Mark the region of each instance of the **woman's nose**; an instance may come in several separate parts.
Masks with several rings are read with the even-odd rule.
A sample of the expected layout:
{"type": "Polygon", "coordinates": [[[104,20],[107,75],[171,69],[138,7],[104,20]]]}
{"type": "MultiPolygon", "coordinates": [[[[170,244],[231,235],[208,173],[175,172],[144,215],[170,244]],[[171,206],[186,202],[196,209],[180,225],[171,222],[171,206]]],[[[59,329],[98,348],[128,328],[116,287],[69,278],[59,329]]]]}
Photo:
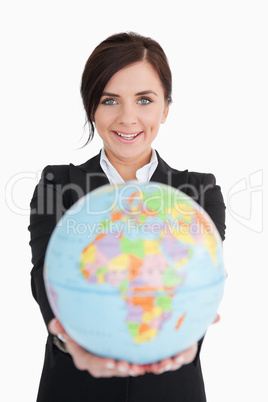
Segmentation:
{"type": "Polygon", "coordinates": [[[131,126],[137,123],[137,119],[136,110],[135,106],[131,105],[122,105],[120,108],[119,114],[118,117],[118,123],[125,126],[131,126]]]}

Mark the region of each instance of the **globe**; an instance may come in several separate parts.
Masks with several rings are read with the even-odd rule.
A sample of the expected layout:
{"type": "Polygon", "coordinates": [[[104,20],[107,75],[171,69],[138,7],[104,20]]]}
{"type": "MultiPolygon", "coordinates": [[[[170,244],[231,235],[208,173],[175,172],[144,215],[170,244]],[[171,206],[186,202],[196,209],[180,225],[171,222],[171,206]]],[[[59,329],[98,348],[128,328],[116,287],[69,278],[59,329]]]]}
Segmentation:
{"type": "Polygon", "coordinates": [[[223,295],[225,278],[221,238],[211,218],[194,200],[179,190],[167,185],[154,182],[141,184],[135,180],[119,185],[105,185],[87,194],[74,204],[62,217],[51,235],[45,258],[44,279],[49,302],[54,313],[70,336],[83,347],[94,354],[139,364],[147,364],[170,357],[187,349],[204,336],[208,327],[214,320],[223,295]]]}

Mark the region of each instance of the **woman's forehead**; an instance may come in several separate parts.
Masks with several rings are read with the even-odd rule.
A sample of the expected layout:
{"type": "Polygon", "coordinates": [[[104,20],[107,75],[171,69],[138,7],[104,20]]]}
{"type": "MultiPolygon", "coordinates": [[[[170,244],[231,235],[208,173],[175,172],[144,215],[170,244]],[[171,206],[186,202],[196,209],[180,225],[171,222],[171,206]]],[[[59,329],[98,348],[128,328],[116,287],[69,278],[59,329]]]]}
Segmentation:
{"type": "Polygon", "coordinates": [[[105,88],[104,87],[104,92],[112,93],[116,95],[120,95],[120,92],[126,92],[135,94],[141,94],[145,92],[153,92],[158,95],[159,91],[163,91],[162,84],[159,77],[157,73],[150,63],[144,61],[131,64],[115,73],[108,82],[105,88]]]}

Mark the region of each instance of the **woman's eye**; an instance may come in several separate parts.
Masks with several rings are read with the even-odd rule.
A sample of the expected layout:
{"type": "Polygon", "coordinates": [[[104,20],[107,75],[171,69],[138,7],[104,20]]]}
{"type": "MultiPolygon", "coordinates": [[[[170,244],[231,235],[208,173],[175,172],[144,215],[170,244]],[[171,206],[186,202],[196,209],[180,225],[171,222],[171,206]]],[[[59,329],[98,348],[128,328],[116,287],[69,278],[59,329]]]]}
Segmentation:
{"type": "Polygon", "coordinates": [[[140,98],[138,102],[143,105],[146,105],[152,102],[150,99],[146,98],[140,98]]]}
{"type": "Polygon", "coordinates": [[[116,101],[113,99],[106,99],[101,103],[107,105],[112,105],[116,104],[116,101]]]}

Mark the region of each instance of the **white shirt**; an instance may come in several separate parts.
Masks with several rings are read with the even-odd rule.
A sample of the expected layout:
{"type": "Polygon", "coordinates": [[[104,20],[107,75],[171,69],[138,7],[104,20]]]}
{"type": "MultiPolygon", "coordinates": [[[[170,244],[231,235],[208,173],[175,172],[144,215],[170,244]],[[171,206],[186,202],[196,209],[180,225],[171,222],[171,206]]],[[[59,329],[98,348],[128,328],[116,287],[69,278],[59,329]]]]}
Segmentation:
{"type": "MultiPolygon", "coordinates": [[[[104,148],[103,147],[101,151],[100,164],[102,169],[107,176],[110,183],[111,184],[118,184],[123,183],[125,182],[117,171],[107,158],[104,148]]],[[[152,149],[152,153],[150,162],[141,168],[136,171],[136,178],[140,183],[144,183],[149,182],[149,181],[157,167],[158,163],[158,161],[156,153],[154,149],[152,149]]]]}

